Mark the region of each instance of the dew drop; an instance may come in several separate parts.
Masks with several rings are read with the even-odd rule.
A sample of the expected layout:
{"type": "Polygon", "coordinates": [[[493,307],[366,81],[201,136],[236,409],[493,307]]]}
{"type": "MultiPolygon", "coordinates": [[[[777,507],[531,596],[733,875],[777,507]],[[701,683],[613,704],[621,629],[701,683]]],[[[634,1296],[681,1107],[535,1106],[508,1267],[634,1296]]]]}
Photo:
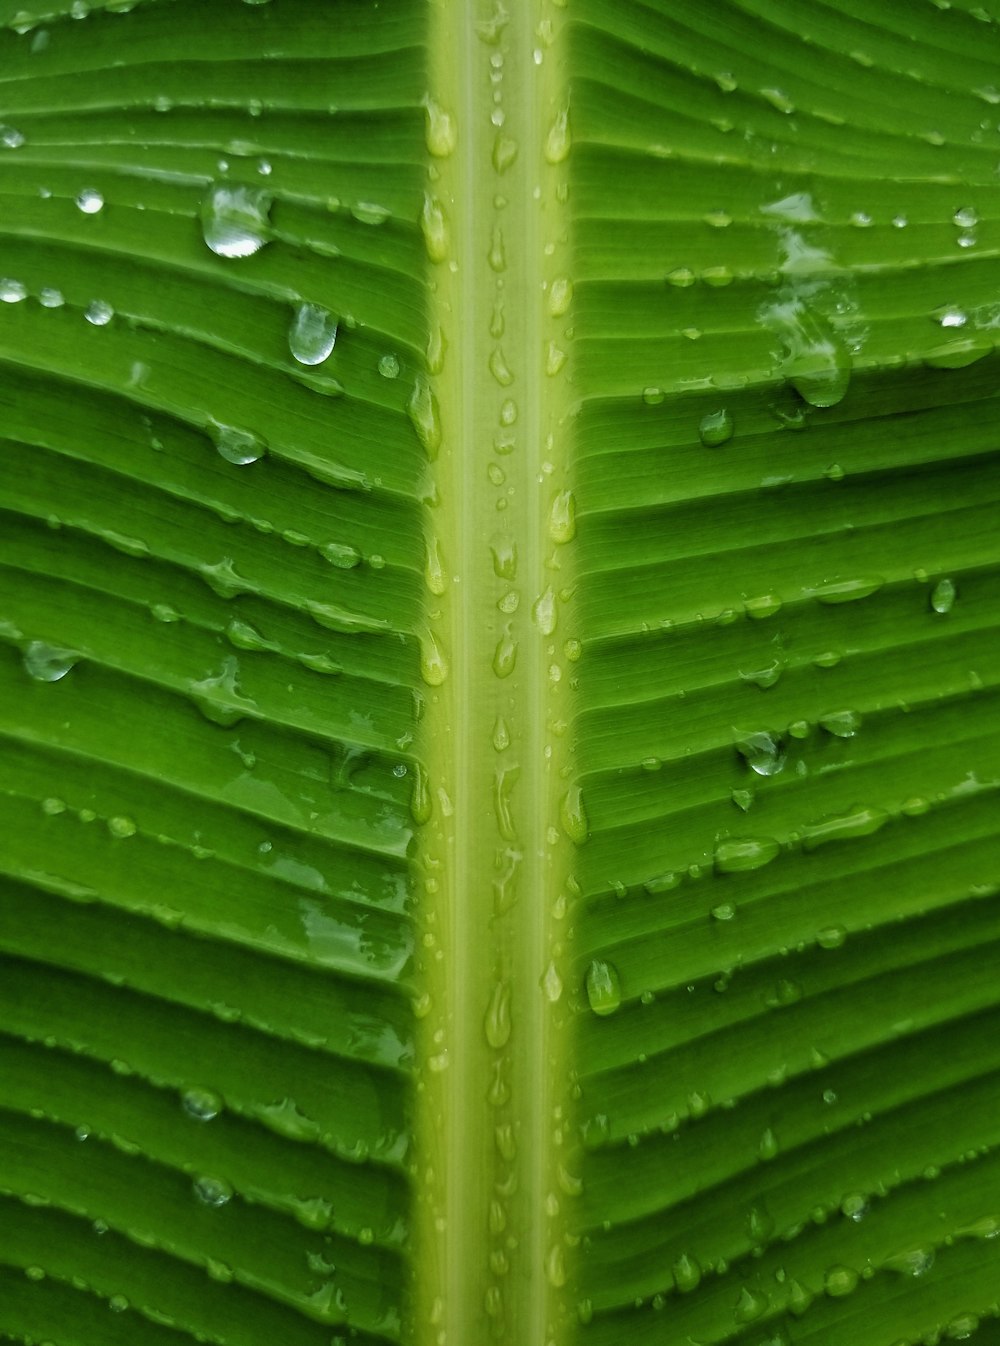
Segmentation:
{"type": "Polygon", "coordinates": [[[509,1040],[511,1031],[510,1008],[510,987],[506,981],[499,981],[494,988],[486,1014],[484,1022],[485,1035],[489,1046],[498,1050],[504,1047],[509,1040]]]}
{"type": "Polygon", "coordinates": [[[0,283],[0,302],[11,304],[20,302],[27,297],[27,288],[21,281],[9,278],[1,278],[0,283]]]}
{"type": "Polygon", "coordinates": [[[226,1204],[231,1198],[233,1193],[229,1185],[218,1179],[210,1177],[200,1176],[194,1180],[193,1186],[195,1195],[200,1202],[209,1207],[217,1208],[226,1204]]]}
{"type": "Polygon", "coordinates": [[[564,489],[555,495],[549,508],[548,529],[550,538],[557,544],[566,544],[576,536],[576,504],[573,492],[569,489],[564,489]]]}
{"type": "Polygon", "coordinates": [[[116,815],[109,818],[107,822],[107,830],[112,837],[120,839],[126,839],[135,835],[137,831],[136,823],[129,817],[122,815],[116,815]]]}
{"type": "Polygon", "coordinates": [[[862,722],[860,714],[852,709],[843,709],[829,712],[820,716],[818,720],[820,727],[835,737],[844,738],[852,738],[857,734],[862,722]]]}
{"type": "Polygon", "coordinates": [[[753,1322],[760,1318],[766,1311],[768,1307],[768,1299],[766,1295],[747,1286],[743,1286],[733,1311],[733,1317],[737,1323],[744,1324],[753,1322]]]}
{"type": "Polygon", "coordinates": [[[393,380],[397,378],[400,372],[400,364],[398,358],[393,354],[389,353],[384,355],[379,359],[377,368],[380,375],[387,380],[393,380]]]}
{"type": "Polygon", "coordinates": [[[40,641],[30,641],[22,653],[23,666],[30,677],[36,681],[50,683],[58,681],[67,675],[78,661],[80,657],[76,652],[40,641]]]}
{"type": "Polygon", "coordinates": [[[420,223],[426,250],[429,260],[436,263],[444,261],[448,254],[449,244],[448,228],[443,206],[439,199],[429,193],[425,193],[420,218],[420,223]]]}
{"type": "Polygon", "coordinates": [[[532,614],[533,619],[540,633],[545,636],[551,635],[555,631],[557,617],[555,593],[549,585],[533,605],[532,614]]]}
{"type": "Polygon", "coordinates": [[[785,753],[781,738],[767,731],[758,731],[741,736],[735,745],[738,752],[754,772],[761,776],[772,776],[778,774],[785,766],[785,753]]]}
{"type": "Polygon", "coordinates": [[[84,311],[84,316],[87,322],[96,327],[100,327],[108,325],[114,316],[114,308],[106,301],[98,299],[92,301],[84,311]]]}
{"type": "Polygon", "coordinates": [[[229,463],[240,466],[250,465],[262,459],[267,451],[267,445],[263,438],[251,431],[211,420],[208,429],[218,454],[229,463]]]}
{"type": "Polygon", "coordinates": [[[421,640],[420,669],[422,679],[428,686],[437,687],[443,684],[448,674],[448,665],[443,651],[434,633],[429,631],[421,640]]]}
{"type": "Polygon", "coordinates": [[[957,590],[954,582],[949,578],[941,578],[932,590],[930,597],[930,606],[934,612],[943,615],[951,611],[957,595],[957,590]]]}
{"type": "Polygon", "coordinates": [[[779,844],[774,838],[736,838],[723,841],[717,844],[714,855],[715,870],[719,873],[735,873],[751,871],[761,868],[775,859],[779,853],[779,844]]]}
{"type": "Polygon", "coordinates": [[[204,241],[213,253],[224,258],[244,258],[256,254],[269,240],[270,224],[269,215],[272,204],[272,195],[262,188],[227,184],[213,184],[203,202],[201,209],[201,222],[204,241]]]}
{"type": "Polygon", "coordinates": [[[199,1121],[208,1121],[214,1119],[222,1109],[222,1101],[218,1095],[208,1090],[200,1088],[192,1088],[185,1091],[182,1095],[181,1101],[184,1112],[193,1119],[199,1121]]]}
{"type": "Polygon", "coordinates": [[[562,995],[563,983],[554,962],[550,961],[542,979],[542,987],[547,998],[550,1003],[558,1002],[562,995]]]}
{"type": "Polygon", "coordinates": [[[357,549],[347,544],[334,542],[330,542],[321,545],[318,549],[320,555],[329,563],[339,569],[353,569],[360,564],[361,556],[357,549]]]}
{"type": "Polygon", "coordinates": [[[76,206],[83,213],[89,215],[98,214],[104,207],[104,198],[101,192],[94,188],[83,188],[75,199],[76,206]]]}
{"type": "Polygon", "coordinates": [[[436,397],[427,379],[422,376],[418,376],[407,404],[408,415],[429,460],[434,462],[439,451],[442,435],[439,409],[436,397]]]}
{"type": "Polygon", "coordinates": [[[518,651],[518,642],[513,638],[509,625],[508,625],[496,646],[492,661],[492,669],[497,678],[504,679],[512,674],[516,666],[518,651]]]}
{"type": "Polygon", "coordinates": [[[718,447],[730,440],[734,432],[734,425],[732,416],[727,410],[722,409],[706,414],[699,423],[698,432],[702,444],[707,447],[718,447]]]}
{"type": "Polygon", "coordinates": [[[436,158],[446,158],[454,152],[457,141],[457,136],[455,120],[451,113],[442,108],[436,101],[429,97],[424,102],[426,116],[425,141],[429,153],[436,158]]]}
{"type": "Polygon", "coordinates": [[[584,845],[589,835],[589,825],[581,787],[575,784],[566,792],[560,807],[560,820],[564,833],[578,846],[584,845]]]}
{"type": "Polygon", "coordinates": [[[9,126],[0,126],[0,145],[8,149],[17,149],[24,145],[25,141],[24,135],[18,130],[9,126]]]}
{"type": "Polygon", "coordinates": [[[595,959],[591,962],[586,974],[585,986],[590,1008],[598,1016],[605,1017],[618,1010],[622,999],[619,975],[614,965],[608,961],[595,959]]]}
{"type": "Polygon", "coordinates": [[[675,1286],[680,1293],[689,1293],[696,1289],[702,1280],[702,1273],[700,1265],[696,1258],[686,1253],[682,1253],[674,1263],[672,1268],[675,1286]]]}
{"type": "Polygon", "coordinates": [[[334,349],[338,332],[338,322],[327,309],[313,303],[302,303],[296,306],[288,335],[289,346],[292,356],[300,363],[307,366],[316,366],[326,361],[334,349]]]}
{"type": "Polygon", "coordinates": [[[857,1271],[839,1264],[828,1269],[824,1276],[824,1289],[827,1295],[833,1298],[846,1297],[857,1287],[859,1279],[857,1271]]]}
{"type": "Polygon", "coordinates": [[[44,287],[40,291],[38,296],[39,302],[43,307],[51,309],[62,307],[66,301],[60,290],[50,287],[44,287]]]}
{"type": "Polygon", "coordinates": [[[545,145],[545,157],[547,162],[553,165],[563,162],[568,157],[571,147],[572,139],[569,121],[569,109],[565,105],[558,113],[549,130],[545,145]]]}
{"type": "Polygon", "coordinates": [[[556,317],[563,316],[568,310],[572,301],[573,291],[572,282],[566,276],[560,276],[553,280],[549,292],[549,311],[551,316],[556,317]]]}
{"type": "Polygon", "coordinates": [[[953,223],[958,227],[964,229],[969,229],[974,227],[978,222],[978,216],[974,207],[970,206],[965,206],[956,210],[953,216],[953,223]]]}

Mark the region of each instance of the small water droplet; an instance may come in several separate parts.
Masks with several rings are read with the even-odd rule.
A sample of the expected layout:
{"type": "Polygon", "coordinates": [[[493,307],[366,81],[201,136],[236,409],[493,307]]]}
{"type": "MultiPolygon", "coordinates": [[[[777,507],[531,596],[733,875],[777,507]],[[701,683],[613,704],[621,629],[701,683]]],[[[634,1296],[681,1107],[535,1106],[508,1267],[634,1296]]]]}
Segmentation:
{"type": "Polygon", "coordinates": [[[951,611],[957,595],[957,590],[954,582],[949,578],[941,578],[932,590],[930,597],[930,606],[934,612],[943,615],[951,611]]]}
{"type": "Polygon", "coordinates": [[[440,200],[429,193],[425,193],[420,218],[421,227],[428,259],[438,264],[447,258],[449,247],[449,237],[447,223],[443,206],[440,200]]]}
{"type": "Polygon", "coordinates": [[[680,1255],[674,1263],[672,1268],[675,1286],[680,1293],[689,1293],[696,1289],[702,1280],[702,1273],[700,1265],[697,1259],[685,1252],[680,1255]]]}
{"type": "Polygon", "coordinates": [[[429,460],[434,462],[439,451],[442,435],[439,409],[436,397],[427,379],[422,376],[418,376],[407,404],[408,415],[429,460]]]}
{"type": "Polygon", "coordinates": [[[978,214],[974,207],[970,206],[964,206],[955,211],[953,217],[953,223],[958,227],[964,229],[969,229],[974,227],[978,222],[978,214]]]}
{"type": "Polygon", "coordinates": [[[619,1009],[622,999],[619,975],[614,965],[608,961],[596,959],[591,962],[586,974],[585,986],[590,1008],[597,1016],[606,1017],[619,1009]]]}
{"type": "Polygon", "coordinates": [[[496,646],[492,661],[492,668],[495,675],[502,679],[509,677],[513,672],[516,666],[518,651],[518,643],[512,634],[508,624],[496,646]]]}
{"type": "Polygon", "coordinates": [[[756,870],[773,861],[779,853],[780,845],[774,838],[764,838],[731,838],[717,844],[714,854],[715,869],[719,873],[736,873],[756,870]]]}
{"type": "Polygon", "coordinates": [[[457,134],[455,120],[451,113],[442,108],[436,101],[429,97],[424,102],[426,116],[425,141],[429,153],[436,158],[446,158],[453,153],[457,143],[457,134]]]}
{"type": "Polygon", "coordinates": [[[735,745],[738,752],[755,773],[762,776],[772,776],[777,774],[783,769],[785,762],[785,751],[780,737],[767,731],[759,731],[740,736],[735,745]]]}
{"type": "Polygon", "coordinates": [[[231,1198],[233,1194],[231,1187],[224,1182],[216,1178],[200,1176],[195,1179],[193,1186],[194,1192],[198,1200],[207,1206],[217,1208],[226,1204],[231,1198]]]}
{"type": "Polygon", "coordinates": [[[843,926],[828,926],[817,932],[816,941],[820,948],[834,950],[842,947],[846,940],[847,932],[843,926]]]}
{"type": "Polygon", "coordinates": [[[550,961],[542,978],[542,986],[545,994],[550,1003],[556,1003],[561,998],[563,986],[562,980],[556,967],[554,961],[550,961]]]}
{"type": "Polygon", "coordinates": [[[193,1119],[200,1121],[208,1121],[214,1119],[222,1109],[222,1101],[218,1095],[208,1090],[200,1088],[192,1088],[185,1091],[182,1095],[181,1101],[184,1112],[193,1119]]]}
{"type": "Polygon", "coordinates": [[[27,288],[21,281],[9,278],[1,278],[0,283],[0,302],[11,304],[20,302],[27,297],[27,288]]]}
{"type": "Polygon", "coordinates": [[[270,227],[269,216],[273,199],[270,193],[262,188],[223,183],[213,185],[204,199],[201,209],[201,222],[204,241],[213,253],[223,258],[244,258],[254,255],[269,241],[270,227]]]}
{"type": "Polygon", "coordinates": [[[104,197],[98,189],[88,187],[81,190],[75,199],[76,206],[83,213],[89,215],[98,214],[104,207],[104,197]]]}
{"type": "Polygon", "coordinates": [[[758,1146],[758,1154],[762,1161],[772,1161],[779,1152],[779,1143],[772,1128],[768,1127],[762,1134],[758,1146]]]}
{"type": "Polygon", "coordinates": [[[550,506],[548,522],[549,537],[557,544],[566,544],[576,536],[576,504],[573,492],[569,489],[564,489],[555,495],[550,506]]]}
{"type": "Polygon", "coordinates": [[[532,614],[533,619],[541,634],[545,636],[551,635],[555,630],[557,617],[555,592],[549,585],[533,605],[532,614]]]}
{"type": "Polygon", "coordinates": [[[568,277],[560,276],[553,280],[549,292],[549,314],[554,317],[563,316],[568,310],[572,301],[573,291],[573,283],[568,277]]]}
{"type": "Polygon", "coordinates": [[[49,287],[45,287],[40,290],[38,297],[39,302],[43,307],[52,309],[62,307],[65,302],[64,297],[61,292],[57,289],[49,287]]]}
{"type": "Polygon", "coordinates": [[[318,550],[320,555],[333,566],[340,569],[352,569],[358,566],[361,560],[361,555],[354,547],[343,543],[329,542],[319,546],[318,550]]]}
{"type": "Polygon", "coordinates": [[[568,106],[564,106],[557,114],[549,130],[545,145],[545,157],[547,162],[553,165],[563,162],[568,157],[572,143],[572,139],[569,121],[569,111],[568,106]]]}
{"type": "Polygon", "coordinates": [[[511,1031],[510,1008],[510,987],[506,981],[498,981],[494,988],[484,1020],[485,1035],[489,1046],[498,1050],[504,1047],[509,1040],[511,1031]]]}
{"type": "Polygon", "coordinates": [[[58,681],[67,675],[77,663],[80,657],[76,652],[40,641],[30,641],[22,653],[22,660],[25,670],[31,678],[37,681],[50,683],[58,681]]]}
{"type": "Polygon", "coordinates": [[[698,432],[701,443],[707,447],[717,447],[727,442],[732,438],[734,431],[734,423],[731,415],[725,408],[704,415],[699,423],[698,432]]]}
{"type": "Polygon", "coordinates": [[[334,349],[338,332],[338,322],[327,309],[313,303],[301,303],[296,306],[288,336],[290,352],[299,363],[308,366],[316,366],[326,361],[334,349]]]}
{"type": "Polygon", "coordinates": [[[217,451],[228,463],[241,466],[253,464],[263,458],[267,451],[267,444],[260,436],[249,430],[210,420],[208,429],[217,451]]]}
{"type": "Polygon", "coordinates": [[[114,815],[107,820],[107,829],[112,837],[124,839],[134,836],[137,831],[136,823],[129,817],[122,815],[114,815]]]}
{"type": "Polygon", "coordinates": [[[397,378],[400,372],[400,364],[398,359],[394,354],[390,353],[381,356],[378,362],[378,371],[381,376],[388,380],[393,380],[397,378]]]}
{"type": "Polygon", "coordinates": [[[111,304],[103,300],[97,299],[91,302],[84,311],[84,316],[87,322],[96,327],[100,327],[108,325],[114,316],[114,309],[111,304]]]}
{"type": "Polygon", "coordinates": [[[428,686],[437,687],[443,684],[448,674],[448,665],[443,651],[434,632],[428,631],[421,641],[420,670],[422,679],[428,686]]]}
{"type": "Polygon", "coordinates": [[[847,1296],[857,1287],[859,1279],[857,1271],[839,1264],[828,1269],[824,1276],[824,1289],[827,1295],[834,1298],[847,1296]]]}
{"type": "Polygon", "coordinates": [[[762,1292],[745,1285],[741,1288],[740,1294],[733,1311],[733,1317],[737,1323],[744,1324],[753,1322],[760,1318],[767,1310],[769,1301],[767,1296],[762,1292]]]}
{"type": "Polygon", "coordinates": [[[845,1195],[841,1202],[841,1213],[848,1219],[854,1222],[860,1222],[866,1214],[869,1208],[869,1203],[867,1198],[864,1194],[856,1192],[845,1195]]]}
{"type": "Polygon", "coordinates": [[[850,738],[855,736],[861,725],[862,719],[859,713],[850,709],[842,709],[829,712],[820,716],[818,722],[821,727],[833,736],[843,738],[850,738]]]}
{"type": "Polygon", "coordinates": [[[17,149],[24,145],[25,141],[24,135],[18,130],[9,126],[2,126],[0,129],[0,145],[8,149],[17,149]]]}
{"type": "Polygon", "coordinates": [[[584,845],[589,835],[589,825],[581,787],[575,784],[565,794],[560,807],[560,820],[564,833],[578,846],[584,845]]]}

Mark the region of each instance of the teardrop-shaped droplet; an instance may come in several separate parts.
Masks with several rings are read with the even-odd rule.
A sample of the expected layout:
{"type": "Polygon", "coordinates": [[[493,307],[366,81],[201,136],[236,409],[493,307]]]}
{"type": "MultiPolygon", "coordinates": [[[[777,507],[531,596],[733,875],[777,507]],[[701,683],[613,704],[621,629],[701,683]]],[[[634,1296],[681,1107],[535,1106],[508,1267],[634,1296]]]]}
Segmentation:
{"type": "Polygon", "coordinates": [[[22,660],[25,670],[32,679],[42,682],[56,682],[66,676],[78,661],[79,655],[73,651],[40,641],[30,641],[22,653],[22,660]]]}
{"type": "Polygon", "coordinates": [[[271,194],[260,188],[224,183],[212,185],[202,204],[201,219],[204,241],[211,250],[219,256],[227,258],[243,258],[256,254],[269,240],[270,227],[269,214],[272,203],[271,194]]]}
{"type": "Polygon", "coordinates": [[[242,466],[254,463],[264,457],[267,451],[267,444],[260,436],[249,430],[212,421],[209,427],[214,444],[220,456],[230,463],[242,466]]]}
{"type": "Polygon", "coordinates": [[[619,974],[613,964],[604,960],[595,959],[591,962],[586,975],[586,991],[591,1010],[598,1016],[605,1017],[615,1012],[620,1007],[622,998],[619,974]]]}
{"type": "Polygon", "coordinates": [[[300,364],[313,366],[323,363],[332,353],[337,339],[338,323],[326,308],[311,303],[302,303],[296,306],[288,337],[290,352],[300,364]]]}

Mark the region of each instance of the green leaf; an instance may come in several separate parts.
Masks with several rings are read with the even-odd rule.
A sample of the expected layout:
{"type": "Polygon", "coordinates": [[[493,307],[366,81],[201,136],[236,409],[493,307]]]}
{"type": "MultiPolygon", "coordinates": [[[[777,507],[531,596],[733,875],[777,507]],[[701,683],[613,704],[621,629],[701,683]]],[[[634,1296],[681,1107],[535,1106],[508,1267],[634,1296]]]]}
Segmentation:
{"type": "Polygon", "coordinates": [[[895,1345],[998,1338],[1000,946],[1000,605],[996,412],[1000,10],[961,3],[642,0],[129,0],[0,0],[0,1080],[0,1338],[29,1346],[342,1346],[895,1345]]]}

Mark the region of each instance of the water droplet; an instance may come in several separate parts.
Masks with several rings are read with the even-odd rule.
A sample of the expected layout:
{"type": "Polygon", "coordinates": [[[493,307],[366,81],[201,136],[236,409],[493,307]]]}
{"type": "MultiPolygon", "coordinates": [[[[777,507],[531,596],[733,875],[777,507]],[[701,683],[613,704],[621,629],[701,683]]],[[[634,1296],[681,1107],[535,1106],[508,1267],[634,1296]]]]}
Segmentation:
{"type": "Polygon", "coordinates": [[[755,773],[762,776],[772,776],[778,774],[785,766],[785,751],[780,737],[767,731],[757,731],[740,737],[735,745],[738,752],[755,773]]]}
{"type": "Polygon", "coordinates": [[[342,543],[330,542],[321,545],[318,549],[320,555],[333,566],[340,569],[352,569],[358,566],[361,560],[361,555],[354,547],[342,543]]]}
{"type": "Polygon", "coordinates": [[[80,656],[76,652],[40,641],[30,641],[22,653],[22,660],[25,670],[31,678],[37,681],[50,683],[58,681],[67,675],[79,660],[80,656]]]}
{"type": "Polygon", "coordinates": [[[316,366],[326,361],[334,349],[338,332],[338,322],[327,309],[313,303],[301,303],[296,306],[288,335],[289,347],[292,356],[300,363],[307,366],[316,366]]]}
{"type": "Polygon", "coordinates": [[[518,651],[518,641],[512,636],[510,626],[508,625],[496,646],[492,661],[492,668],[495,675],[501,679],[509,677],[515,669],[518,651]]]}
{"type": "Polygon", "coordinates": [[[535,602],[532,611],[532,617],[541,634],[545,636],[551,635],[556,627],[557,615],[555,594],[551,586],[548,586],[535,602]]]}
{"type": "Polygon", "coordinates": [[[510,1010],[510,987],[506,981],[499,981],[494,988],[486,1014],[484,1024],[487,1042],[493,1048],[498,1050],[504,1047],[509,1040],[511,1031],[510,1010]]]}
{"type": "Polygon", "coordinates": [[[122,815],[116,815],[109,818],[107,822],[107,830],[113,838],[125,839],[134,836],[137,831],[136,823],[129,817],[122,815]]]}
{"type": "Polygon", "coordinates": [[[0,145],[8,149],[17,149],[24,145],[25,141],[24,135],[18,130],[9,126],[2,126],[0,129],[0,145]]]}
{"type": "Polygon", "coordinates": [[[429,460],[434,461],[437,457],[441,442],[442,434],[439,409],[437,399],[427,379],[422,376],[418,376],[407,404],[408,415],[429,460]]]}
{"type": "Polygon", "coordinates": [[[563,316],[568,310],[572,301],[573,291],[573,283],[568,277],[560,276],[552,281],[549,292],[549,314],[554,317],[563,316]]]}
{"type": "Polygon", "coordinates": [[[595,959],[591,963],[587,971],[585,981],[586,992],[591,1010],[599,1016],[606,1017],[619,1009],[622,999],[619,975],[614,965],[608,961],[595,959]]]}
{"type": "Polygon", "coordinates": [[[252,431],[210,420],[208,428],[217,452],[229,463],[240,466],[253,464],[263,458],[268,450],[264,440],[252,431]]]}
{"type": "Polygon", "coordinates": [[[847,812],[829,815],[816,822],[807,824],[800,829],[805,850],[813,850],[830,841],[845,840],[872,835],[888,823],[890,816],[883,808],[856,806],[847,812]]]}
{"type": "Polygon", "coordinates": [[[443,651],[434,633],[428,631],[421,641],[420,670],[423,681],[429,686],[436,687],[443,684],[448,674],[448,665],[443,651]]]}
{"type": "Polygon", "coordinates": [[[20,302],[27,297],[27,288],[21,281],[9,278],[1,278],[0,283],[0,302],[11,304],[20,302]]]}
{"type": "Polygon", "coordinates": [[[834,1298],[847,1296],[857,1287],[859,1279],[857,1271],[839,1264],[828,1269],[824,1276],[824,1289],[827,1295],[834,1298]]]}
{"type": "Polygon", "coordinates": [[[378,362],[378,371],[381,376],[388,380],[393,380],[397,378],[400,372],[400,364],[398,359],[394,354],[390,353],[382,356],[378,362]]]}
{"type": "Polygon", "coordinates": [[[869,1208],[869,1203],[867,1198],[864,1194],[855,1192],[845,1195],[840,1206],[841,1212],[846,1218],[854,1222],[860,1222],[866,1214],[869,1208]]]}
{"type": "Polygon", "coordinates": [[[815,590],[815,597],[821,603],[828,605],[835,605],[864,599],[878,592],[884,585],[885,581],[883,577],[878,575],[868,575],[852,578],[836,578],[825,582],[815,590]]]}
{"type": "Polygon", "coordinates": [[[502,174],[515,162],[518,151],[518,144],[512,137],[506,134],[500,133],[495,138],[491,158],[494,169],[498,174],[502,174]]]}
{"type": "Polygon", "coordinates": [[[425,193],[420,218],[420,222],[428,257],[432,262],[439,263],[445,260],[448,254],[449,244],[448,228],[443,206],[439,199],[429,193],[425,193]]]}
{"type": "Polygon", "coordinates": [[[732,438],[734,431],[734,425],[732,416],[727,410],[721,409],[704,415],[699,423],[698,432],[701,443],[707,447],[717,447],[727,442],[732,438]]]}
{"type": "Polygon", "coordinates": [[[672,1268],[675,1286],[680,1293],[690,1293],[700,1284],[702,1277],[701,1266],[695,1257],[683,1252],[674,1263],[672,1268]]]}
{"type": "Polygon", "coordinates": [[[953,216],[953,223],[958,227],[964,229],[969,229],[974,227],[978,222],[978,216],[974,207],[970,206],[965,206],[956,210],[953,216]]]}
{"type": "Polygon", "coordinates": [[[233,1194],[231,1187],[221,1180],[210,1177],[201,1176],[195,1179],[193,1186],[195,1194],[198,1200],[207,1206],[217,1208],[226,1204],[231,1198],[233,1194]]]}
{"type": "Polygon", "coordinates": [[[569,121],[569,111],[568,106],[564,106],[558,113],[549,130],[545,145],[545,157],[547,162],[553,165],[563,162],[568,157],[571,147],[572,139],[569,121]]]}
{"type": "Polygon", "coordinates": [[[842,947],[846,940],[847,933],[843,926],[828,926],[817,932],[816,941],[820,948],[834,950],[842,947]]]}
{"type": "Polygon", "coordinates": [[[951,611],[957,594],[956,586],[950,578],[943,578],[934,586],[930,596],[930,606],[935,613],[944,615],[951,611]]]}
{"type": "Polygon", "coordinates": [[[350,207],[351,216],[360,223],[373,226],[380,226],[390,218],[391,212],[386,206],[370,201],[357,201],[350,207]]]}
{"type": "Polygon", "coordinates": [[[768,1298],[764,1293],[744,1285],[741,1289],[740,1294],[733,1311],[733,1317],[737,1323],[744,1324],[753,1322],[760,1318],[766,1311],[769,1303],[768,1298]]]}
{"type": "Polygon", "coordinates": [[[509,387],[515,379],[500,346],[495,346],[488,358],[488,367],[495,381],[502,387],[509,387]]]}
{"type": "Polygon", "coordinates": [[[43,307],[52,309],[62,307],[65,302],[64,297],[61,292],[57,289],[49,287],[45,287],[40,290],[38,297],[39,302],[43,307]]]}
{"type": "Polygon", "coordinates": [[[546,1275],[549,1282],[554,1288],[560,1288],[566,1284],[566,1272],[562,1248],[557,1244],[552,1246],[546,1260],[546,1275]]]}
{"type": "Polygon", "coordinates": [[[920,1277],[927,1274],[931,1269],[935,1261],[935,1251],[933,1247],[918,1246],[900,1252],[887,1257],[883,1264],[885,1268],[905,1276],[920,1277]]]}
{"type": "Polygon", "coordinates": [[[772,1128],[768,1127],[762,1134],[758,1146],[758,1154],[761,1160],[769,1161],[775,1158],[779,1152],[779,1143],[772,1128]]]}
{"type": "Polygon", "coordinates": [[[182,1095],[181,1101],[184,1112],[193,1119],[200,1121],[208,1121],[214,1119],[222,1109],[222,1101],[218,1095],[208,1090],[200,1088],[192,1088],[185,1091],[182,1095]]]}
{"type": "Polygon", "coordinates": [[[445,158],[453,154],[457,141],[457,135],[454,117],[429,96],[424,102],[426,116],[425,141],[429,153],[436,158],[445,158]]]}
{"type": "Polygon", "coordinates": [[[714,855],[715,870],[720,873],[735,873],[756,870],[773,861],[779,853],[779,844],[774,838],[731,838],[717,844],[714,855]]]}
{"type": "Polygon", "coordinates": [[[848,709],[843,709],[829,712],[820,716],[818,720],[819,725],[827,732],[836,737],[845,738],[850,738],[855,736],[861,726],[862,718],[858,712],[848,709]]]}
{"type": "Polygon", "coordinates": [[[564,489],[555,495],[550,506],[548,522],[549,537],[557,544],[566,544],[576,536],[576,503],[572,490],[564,489]]]}
{"type": "Polygon", "coordinates": [[[560,820],[564,833],[578,846],[584,845],[589,835],[589,825],[582,792],[580,785],[574,785],[565,794],[560,807],[560,820]]]}
{"type": "Polygon", "coordinates": [[[76,206],[84,214],[91,215],[99,213],[104,205],[104,198],[101,192],[94,188],[83,188],[75,199],[76,206]]]}
{"type": "Polygon", "coordinates": [[[108,1306],[111,1312],[118,1313],[125,1312],[129,1307],[129,1300],[124,1295],[118,1294],[113,1294],[108,1301],[108,1306]]]}
{"type": "Polygon", "coordinates": [[[98,299],[92,301],[84,311],[84,316],[87,322],[96,327],[108,325],[114,316],[114,308],[106,301],[98,299]]]}
{"type": "Polygon", "coordinates": [[[808,306],[801,298],[793,298],[767,305],[761,312],[761,318],[783,341],[785,349],[780,371],[807,403],[818,408],[832,407],[842,401],[848,391],[852,365],[850,353],[837,331],[824,315],[808,306]]]}
{"type": "Polygon", "coordinates": [[[955,306],[947,305],[934,311],[931,316],[944,328],[952,329],[959,328],[965,325],[967,321],[967,315],[965,311],[955,306]]]}
{"type": "Polygon", "coordinates": [[[556,1003],[561,998],[563,986],[562,981],[554,962],[550,961],[542,979],[542,987],[546,996],[550,1003],[556,1003]]]}
{"type": "Polygon", "coordinates": [[[269,215],[272,204],[272,195],[262,188],[227,184],[213,184],[203,202],[201,209],[201,223],[205,243],[216,255],[226,258],[244,258],[256,254],[269,240],[270,223],[269,215]]]}

